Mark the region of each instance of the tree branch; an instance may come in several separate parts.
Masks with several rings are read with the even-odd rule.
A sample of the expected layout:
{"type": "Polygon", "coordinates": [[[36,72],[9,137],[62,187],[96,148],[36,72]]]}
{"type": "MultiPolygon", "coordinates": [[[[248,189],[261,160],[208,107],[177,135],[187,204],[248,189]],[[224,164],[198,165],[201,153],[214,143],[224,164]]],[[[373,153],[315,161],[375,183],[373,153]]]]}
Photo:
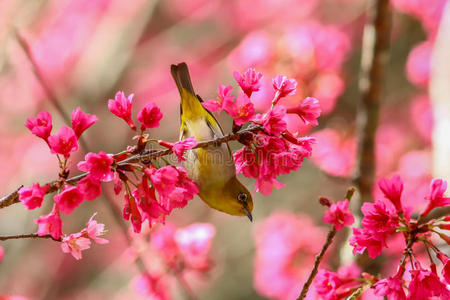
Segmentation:
{"type": "MultiPolygon", "coordinates": [[[[358,104],[357,117],[357,125],[359,134],[358,138],[359,142],[358,149],[358,167],[355,179],[355,183],[361,195],[361,199],[358,209],[360,208],[363,202],[370,201],[375,174],[375,138],[378,122],[380,102],[383,84],[383,78],[386,62],[388,58],[390,37],[391,15],[389,0],[374,0],[374,18],[373,23],[366,24],[364,32],[362,50],[360,89],[362,96],[358,104]]],[[[357,213],[361,214],[359,209],[357,213]]]]}
{"type": "MultiPolygon", "coordinates": [[[[360,193],[360,200],[353,206],[355,214],[361,219],[362,215],[361,208],[363,203],[371,200],[372,196],[372,189],[374,185],[376,163],[375,154],[375,140],[378,124],[380,104],[383,85],[383,77],[389,52],[390,33],[391,21],[391,12],[389,0],[373,0],[372,14],[374,14],[373,21],[365,26],[363,39],[361,65],[360,91],[362,95],[358,104],[357,115],[358,145],[358,163],[356,175],[354,181],[360,193]]],[[[379,273],[379,262],[369,266],[365,263],[367,256],[358,257],[358,263],[366,272],[375,273],[379,273]]]]}
{"type": "Polygon", "coordinates": [[[50,235],[39,236],[37,233],[33,233],[33,234],[12,235],[8,236],[0,236],[0,241],[3,241],[13,239],[23,239],[30,238],[34,239],[38,238],[51,239],[58,242],[60,242],[62,241],[61,237],[60,239],[56,239],[54,238],[50,235]]]}
{"type": "MultiPolygon", "coordinates": [[[[204,148],[213,145],[217,145],[231,141],[239,139],[246,136],[251,133],[255,133],[263,129],[258,125],[252,125],[247,128],[239,131],[236,133],[231,133],[222,137],[217,138],[212,140],[199,142],[195,148],[204,148]]],[[[134,155],[118,163],[119,167],[120,166],[131,163],[136,163],[140,162],[147,161],[172,154],[172,149],[158,150],[150,150],[146,149],[143,153],[134,155]]],[[[0,209],[4,208],[16,203],[19,203],[18,191],[24,185],[22,185],[14,191],[8,194],[0,199],[0,209]]],[[[65,181],[69,184],[75,184],[82,179],[90,173],[83,173],[81,174],[70,178],[65,181]]],[[[58,189],[59,181],[53,181],[45,184],[49,186],[49,190],[45,193],[48,194],[54,192],[58,189]]]]}

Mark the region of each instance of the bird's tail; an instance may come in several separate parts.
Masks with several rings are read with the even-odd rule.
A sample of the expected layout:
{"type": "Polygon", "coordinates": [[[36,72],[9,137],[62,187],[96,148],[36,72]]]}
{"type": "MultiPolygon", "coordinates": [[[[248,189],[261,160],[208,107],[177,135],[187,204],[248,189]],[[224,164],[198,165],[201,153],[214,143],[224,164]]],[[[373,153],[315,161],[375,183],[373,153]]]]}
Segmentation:
{"type": "Polygon", "coordinates": [[[179,91],[181,98],[180,108],[182,127],[185,120],[193,120],[204,117],[208,114],[202,105],[198,97],[195,93],[192,84],[189,72],[187,65],[184,62],[177,65],[171,65],[171,73],[174,79],[176,85],[179,91]]]}
{"type": "Polygon", "coordinates": [[[176,65],[171,65],[171,73],[177,87],[180,93],[181,96],[184,88],[188,93],[190,93],[195,94],[192,84],[188,68],[186,63],[183,62],[176,65]]]}

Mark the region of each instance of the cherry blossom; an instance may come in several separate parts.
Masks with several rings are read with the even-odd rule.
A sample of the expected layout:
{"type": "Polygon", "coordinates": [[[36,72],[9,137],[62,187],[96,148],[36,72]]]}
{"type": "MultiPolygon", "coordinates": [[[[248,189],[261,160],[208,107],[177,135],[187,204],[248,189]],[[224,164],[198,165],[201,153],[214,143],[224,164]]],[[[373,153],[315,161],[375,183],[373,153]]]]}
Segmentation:
{"type": "Polygon", "coordinates": [[[97,122],[98,120],[97,116],[86,113],[83,112],[80,107],[77,107],[72,113],[72,128],[74,131],[77,138],[79,138],[83,132],[97,122]]]}
{"type": "Polygon", "coordinates": [[[127,97],[124,96],[126,95],[122,92],[117,92],[114,100],[109,98],[108,103],[108,107],[111,112],[118,117],[124,120],[130,127],[133,131],[136,127],[132,119],[131,113],[132,107],[132,101],[134,94],[131,94],[127,97]]]}
{"type": "Polygon", "coordinates": [[[36,118],[28,118],[25,126],[35,135],[47,141],[47,140],[51,133],[52,127],[52,118],[50,114],[46,111],[45,110],[40,112],[39,112],[36,118]]]}

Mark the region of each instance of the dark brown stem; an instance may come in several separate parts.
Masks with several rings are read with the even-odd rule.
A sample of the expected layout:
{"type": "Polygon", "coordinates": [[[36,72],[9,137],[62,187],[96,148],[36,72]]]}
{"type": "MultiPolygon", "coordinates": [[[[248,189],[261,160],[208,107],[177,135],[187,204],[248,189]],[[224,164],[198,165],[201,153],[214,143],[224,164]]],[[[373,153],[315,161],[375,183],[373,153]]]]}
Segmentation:
{"type": "MultiPolygon", "coordinates": [[[[229,134],[223,137],[217,138],[212,140],[200,142],[198,144],[195,148],[203,148],[207,147],[211,145],[215,145],[225,143],[234,140],[239,140],[240,137],[249,133],[250,132],[254,133],[261,130],[260,126],[254,125],[256,126],[251,126],[236,133],[229,134]]],[[[153,152],[146,150],[143,154],[134,155],[118,163],[119,166],[131,163],[134,163],[154,159],[172,154],[172,149],[167,149],[165,150],[160,150],[153,152]]],[[[4,197],[0,198],[0,209],[4,208],[16,203],[20,202],[18,196],[18,191],[22,186],[18,188],[4,197]]],[[[84,173],[70,178],[65,181],[70,184],[75,184],[82,179],[88,175],[88,173],[84,173]]],[[[50,187],[46,194],[54,192],[58,189],[58,181],[53,181],[46,184],[50,187]]]]}
{"type": "MultiPolygon", "coordinates": [[[[318,271],[319,266],[322,260],[324,255],[331,244],[337,232],[336,228],[333,225],[333,228],[328,233],[326,241],[318,255],[316,256],[313,268],[306,282],[303,287],[301,292],[297,300],[303,300],[306,296],[311,285],[318,271]]],[[[356,189],[352,187],[348,189],[345,198],[350,201],[356,189]]]]}
{"type": "Polygon", "coordinates": [[[378,124],[380,102],[383,85],[383,77],[388,56],[389,50],[391,19],[391,14],[389,0],[373,0],[374,15],[373,22],[367,24],[365,28],[362,48],[361,69],[360,90],[362,95],[358,107],[357,115],[358,137],[358,167],[355,179],[355,183],[360,192],[361,198],[357,211],[361,217],[360,208],[363,202],[370,201],[372,188],[374,183],[375,171],[375,137],[378,124]]]}
{"type": "Polygon", "coordinates": [[[61,237],[60,239],[56,239],[54,238],[50,235],[39,236],[37,233],[33,233],[33,234],[12,235],[8,236],[0,236],[0,241],[3,241],[13,239],[22,239],[31,238],[36,239],[38,238],[51,239],[58,242],[60,242],[62,241],[61,237]]]}
{"type": "Polygon", "coordinates": [[[318,255],[317,255],[315,259],[314,266],[306,282],[303,287],[300,296],[296,299],[299,300],[303,300],[306,296],[310,287],[310,286],[318,271],[318,268],[321,262],[326,251],[331,244],[335,235],[336,235],[337,231],[335,227],[333,227],[328,233],[326,241],[318,255]]]}
{"type": "MultiPolygon", "coordinates": [[[[371,12],[373,21],[365,25],[362,49],[360,86],[361,98],[358,104],[357,115],[358,145],[358,163],[356,175],[354,181],[360,193],[360,201],[353,206],[355,213],[362,219],[361,208],[364,202],[370,201],[372,197],[372,189],[374,185],[376,164],[375,153],[375,140],[378,124],[380,104],[383,85],[383,77],[389,52],[390,31],[391,23],[391,13],[389,0],[373,0],[371,12]]],[[[358,258],[358,263],[367,273],[379,273],[379,265],[378,261],[368,260],[367,255],[363,255],[358,258]]]]}
{"type": "MultiPolygon", "coordinates": [[[[56,109],[63,119],[67,126],[71,126],[71,118],[64,110],[60,103],[61,103],[56,95],[50,86],[45,79],[45,78],[32,54],[31,49],[28,43],[24,37],[16,30],[15,33],[18,42],[21,47],[26,55],[32,67],[32,70],[34,74],[45,93],[52,104],[56,109]]],[[[88,147],[83,137],[80,136],[78,140],[82,146],[85,151],[88,152],[88,147]]]]}

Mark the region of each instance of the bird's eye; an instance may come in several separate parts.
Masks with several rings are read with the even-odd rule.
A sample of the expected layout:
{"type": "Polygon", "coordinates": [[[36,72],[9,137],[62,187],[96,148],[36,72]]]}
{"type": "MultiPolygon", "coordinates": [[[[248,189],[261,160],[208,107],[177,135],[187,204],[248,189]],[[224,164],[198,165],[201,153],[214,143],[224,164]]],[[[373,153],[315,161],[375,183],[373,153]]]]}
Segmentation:
{"type": "Polygon", "coordinates": [[[248,197],[246,193],[242,193],[242,192],[238,194],[237,200],[242,203],[245,203],[246,202],[248,197]]]}

